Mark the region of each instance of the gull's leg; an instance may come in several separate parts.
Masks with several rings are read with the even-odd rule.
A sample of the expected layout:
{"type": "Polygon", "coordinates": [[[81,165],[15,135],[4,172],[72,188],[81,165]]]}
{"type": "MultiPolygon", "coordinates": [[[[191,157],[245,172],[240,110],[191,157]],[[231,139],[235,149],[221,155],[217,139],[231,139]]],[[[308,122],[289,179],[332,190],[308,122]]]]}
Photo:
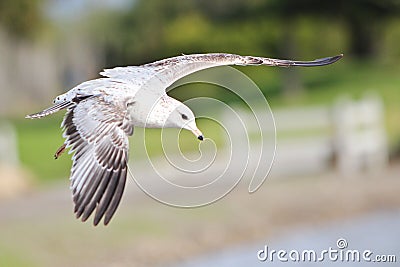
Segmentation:
{"type": "Polygon", "coordinates": [[[58,148],[54,155],[54,158],[57,159],[60,157],[65,150],[66,146],[65,142],[61,147],[58,148]]]}

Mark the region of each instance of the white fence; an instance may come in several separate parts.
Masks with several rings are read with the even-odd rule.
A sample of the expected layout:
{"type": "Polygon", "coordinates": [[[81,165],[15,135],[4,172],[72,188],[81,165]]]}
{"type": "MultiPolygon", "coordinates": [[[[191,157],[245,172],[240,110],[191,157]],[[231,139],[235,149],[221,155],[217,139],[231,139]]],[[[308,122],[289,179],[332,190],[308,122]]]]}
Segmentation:
{"type": "Polygon", "coordinates": [[[29,172],[27,171],[20,165],[18,153],[17,137],[15,129],[12,125],[4,121],[0,121],[0,202],[4,199],[14,197],[22,194],[28,191],[30,187],[31,183],[29,172]]]}
{"type": "Polygon", "coordinates": [[[28,112],[27,107],[31,105],[42,106],[48,104],[52,97],[60,93],[69,89],[78,83],[97,76],[100,69],[99,65],[100,57],[97,49],[91,45],[91,43],[81,36],[70,36],[66,40],[38,42],[40,41],[15,40],[8,35],[0,28],[0,115],[21,114],[28,112]]]}
{"type": "MultiPolygon", "coordinates": [[[[277,144],[276,155],[272,172],[281,176],[290,175],[301,175],[320,172],[335,168],[344,175],[352,175],[357,173],[377,171],[385,167],[388,162],[388,152],[386,136],[384,126],[383,105],[381,99],[374,95],[368,95],[357,101],[352,101],[346,98],[340,99],[332,106],[320,106],[283,109],[274,109],[273,113],[276,125],[277,144]]],[[[265,128],[257,124],[253,114],[248,111],[242,111],[239,115],[246,124],[246,129],[249,136],[261,129],[264,137],[263,142],[272,142],[271,138],[273,129],[265,128]]],[[[231,114],[224,117],[225,123],[229,123],[231,114]]],[[[233,136],[240,132],[233,132],[233,136]]],[[[247,136],[241,136],[242,140],[247,136]]]]}
{"type": "Polygon", "coordinates": [[[11,124],[4,122],[0,122],[0,165],[7,165],[18,166],[19,164],[17,141],[16,132],[14,128],[11,124]]]}

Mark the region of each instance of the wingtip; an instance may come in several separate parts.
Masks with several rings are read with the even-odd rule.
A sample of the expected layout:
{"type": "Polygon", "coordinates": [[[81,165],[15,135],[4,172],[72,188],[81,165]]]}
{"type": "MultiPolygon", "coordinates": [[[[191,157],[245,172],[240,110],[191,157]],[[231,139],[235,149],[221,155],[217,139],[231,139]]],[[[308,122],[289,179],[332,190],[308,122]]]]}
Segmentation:
{"type": "Polygon", "coordinates": [[[343,59],[344,54],[342,53],[338,55],[333,57],[333,59],[336,59],[336,61],[341,59],[342,57],[343,59]]]}
{"type": "Polygon", "coordinates": [[[41,112],[32,114],[30,114],[25,116],[26,119],[38,119],[46,116],[49,114],[44,113],[44,111],[41,112]]]}
{"type": "Polygon", "coordinates": [[[319,59],[315,60],[315,62],[317,62],[321,64],[322,65],[327,65],[332,64],[336,62],[342,58],[343,56],[343,54],[340,54],[335,56],[319,59]]]}
{"type": "Polygon", "coordinates": [[[341,54],[328,58],[329,60],[328,59],[327,64],[331,64],[336,62],[342,58],[343,58],[344,55],[342,54],[341,54]]]}
{"type": "Polygon", "coordinates": [[[343,54],[339,54],[339,55],[328,57],[316,59],[312,61],[293,61],[291,62],[291,66],[312,67],[319,66],[323,66],[332,64],[336,62],[342,58],[343,56],[343,54]]]}
{"type": "Polygon", "coordinates": [[[30,115],[26,115],[25,118],[26,119],[33,119],[38,118],[34,115],[36,114],[28,114],[30,115]]]}

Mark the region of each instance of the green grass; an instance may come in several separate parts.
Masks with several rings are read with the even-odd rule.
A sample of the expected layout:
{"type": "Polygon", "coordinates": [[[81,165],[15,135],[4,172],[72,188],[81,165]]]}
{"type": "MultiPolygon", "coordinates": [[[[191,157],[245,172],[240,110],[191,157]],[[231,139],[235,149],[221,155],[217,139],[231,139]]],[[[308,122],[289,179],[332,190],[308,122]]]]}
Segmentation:
{"type": "Polygon", "coordinates": [[[64,178],[68,176],[71,163],[68,155],[64,155],[57,160],[54,159],[54,153],[64,142],[61,132],[60,125],[62,118],[62,113],[42,119],[38,120],[18,119],[14,121],[16,128],[18,137],[19,153],[20,159],[23,165],[31,170],[36,178],[42,181],[46,181],[55,179],[64,178]]]}
{"type": "MultiPolygon", "coordinates": [[[[333,105],[339,96],[346,95],[353,99],[359,98],[369,91],[378,93],[383,99],[385,106],[385,123],[389,138],[389,142],[392,149],[400,144],[400,107],[399,103],[400,97],[400,66],[375,65],[371,63],[361,63],[353,62],[344,58],[341,62],[324,68],[315,68],[299,69],[299,74],[304,80],[305,92],[291,96],[278,94],[280,83],[280,77],[285,75],[279,69],[258,67],[240,68],[240,70],[245,71],[264,92],[272,108],[276,108],[292,106],[315,105],[324,104],[333,105]]],[[[19,148],[20,158],[24,166],[31,170],[36,178],[41,182],[68,177],[71,164],[70,155],[63,155],[59,160],[54,160],[53,154],[63,142],[60,126],[63,114],[58,114],[39,120],[16,119],[13,121],[16,126],[19,139],[19,148]]],[[[197,123],[207,137],[211,137],[219,146],[223,141],[222,128],[212,120],[200,119],[197,123]]],[[[157,129],[146,130],[146,147],[150,156],[162,155],[161,137],[161,131],[157,129]]],[[[198,150],[198,142],[190,132],[182,131],[179,136],[179,144],[183,152],[198,150]]],[[[139,129],[131,140],[132,148],[131,153],[138,153],[137,157],[145,157],[145,153],[135,150],[135,146],[140,145],[143,140],[139,129]]],[[[168,129],[166,133],[177,133],[177,129],[168,129]]]]}
{"type": "Polygon", "coordinates": [[[9,249],[6,245],[1,244],[0,249],[0,266],[24,267],[31,267],[38,266],[28,255],[28,257],[20,251],[18,252],[19,251],[13,249],[9,249]]]}

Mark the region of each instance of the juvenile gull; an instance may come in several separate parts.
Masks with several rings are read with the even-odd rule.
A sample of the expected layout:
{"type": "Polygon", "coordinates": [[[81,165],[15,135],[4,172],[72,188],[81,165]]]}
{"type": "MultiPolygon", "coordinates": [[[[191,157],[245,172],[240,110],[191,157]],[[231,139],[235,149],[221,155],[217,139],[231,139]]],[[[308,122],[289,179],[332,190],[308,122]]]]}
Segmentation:
{"type": "Polygon", "coordinates": [[[105,70],[99,74],[106,77],[83,82],[65,93],[56,97],[53,106],[38,113],[27,115],[26,118],[41,118],[66,108],[66,114],[62,122],[64,143],[56,152],[55,157],[59,157],[65,148],[70,148],[70,153],[74,152],[70,178],[76,217],[85,222],[95,210],[94,221],[95,226],[104,218],[104,225],[108,224],[115,212],[120,202],[126,182],[129,144],[128,137],[132,135],[134,126],[153,128],[183,128],[192,132],[199,140],[203,140],[203,135],[196,125],[194,113],[184,104],[166,94],[166,90],[172,83],[185,76],[200,70],[223,65],[260,65],[286,67],[297,66],[307,67],[329,65],[341,59],[343,55],[339,55],[310,61],[297,61],[219,53],[207,54],[184,55],[166,59],[139,66],[118,67],[105,70]]]}

